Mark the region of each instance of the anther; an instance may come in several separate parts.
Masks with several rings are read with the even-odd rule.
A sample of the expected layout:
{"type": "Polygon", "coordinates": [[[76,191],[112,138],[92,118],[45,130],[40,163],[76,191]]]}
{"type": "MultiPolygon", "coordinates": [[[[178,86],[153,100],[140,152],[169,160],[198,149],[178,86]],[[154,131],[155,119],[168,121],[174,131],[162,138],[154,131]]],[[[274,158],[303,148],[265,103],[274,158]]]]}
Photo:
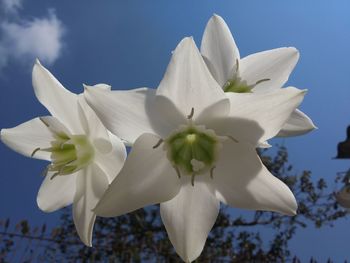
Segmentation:
{"type": "Polygon", "coordinates": [[[51,181],[53,179],[61,173],[57,172],[53,174],[50,178],[51,181]]]}
{"type": "Polygon", "coordinates": [[[31,157],[33,157],[36,153],[37,152],[42,149],[38,148],[37,148],[32,152],[31,157]]]}
{"type": "Polygon", "coordinates": [[[213,178],[213,172],[216,167],[214,165],[210,170],[210,176],[212,180],[213,178]]]}
{"type": "Polygon", "coordinates": [[[49,127],[49,125],[46,121],[45,122],[43,118],[39,117],[39,118],[41,121],[41,123],[42,121],[44,125],[48,127],[49,127]]]}
{"type": "Polygon", "coordinates": [[[264,79],[262,79],[257,81],[254,86],[259,84],[263,82],[270,81],[270,79],[268,78],[264,79]]]}
{"type": "Polygon", "coordinates": [[[159,141],[151,148],[155,149],[159,147],[163,142],[164,140],[163,139],[159,139],[159,141]]]}
{"type": "Polygon", "coordinates": [[[240,142],[232,136],[231,135],[227,135],[226,137],[237,143],[240,142]]]}
{"type": "Polygon", "coordinates": [[[181,175],[179,170],[178,167],[174,166],[174,168],[177,174],[178,178],[181,178],[181,175]]]}
{"type": "Polygon", "coordinates": [[[193,173],[191,177],[191,183],[194,188],[195,173],[193,173]]]}
{"type": "Polygon", "coordinates": [[[194,109],[192,106],[190,114],[187,116],[187,119],[192,119],[194,115],[194,109]]]}

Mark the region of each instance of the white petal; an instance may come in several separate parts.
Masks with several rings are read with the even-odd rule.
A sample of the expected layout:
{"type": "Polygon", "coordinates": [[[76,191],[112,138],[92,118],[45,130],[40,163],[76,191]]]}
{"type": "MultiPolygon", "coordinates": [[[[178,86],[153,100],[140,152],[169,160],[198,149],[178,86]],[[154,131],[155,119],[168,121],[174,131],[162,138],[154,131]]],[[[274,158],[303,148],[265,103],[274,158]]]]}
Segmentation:
{"type": "Polygon", "coordinates": [[[213,180],[214,187],[217,189],[218,198],[231,206],[239,208],[258,210],[265,210],[278,212],[289,215],[296,215],[297,204],[294,196],[287,185],[271,174],[262,163],[256,152],[255,148],[248,144],[238,143],[228,141],[224,145],[222,152],[220,154],[220,158],[214,171],[213,180]]]}
{"type": "Polygon", "coordinates": [[[221,100],[225,99],[225,95],[223,91],[211,75],[205,63],[194,42],[193,38],[184,38],[178,45],[173,54],[164,77],[157,90],[157,94],[169,98],[174,104],[181,111],[184,116],[190,114],[192,108],[194,108],[196,118],[204,109],[221,100]]]}
{"type": "Polygon", "coordinates": [[[92,86],[84,84],[83,83],[84,88],[92,88],[101,89],[107,91],[111,91],[111,86],[107,84],[101,83],[99,84],[97,84],[92,86]]]}
{"type": "Polygon", "coordinates": [[[165,152],[161,146],[155,149],[152,148],[158,142],[159,137],[149,134],[142,134],[136,141],[121,171],[112,183],[98,204],[95,210],[97,215],[108,217],[118,216],[130,212],[148,205],[159,203],[169,200],[177,194],[180,188],[180,181],[175,171],[168,160],[165,152]]]}
{"type": "Polygon", "coordinates": [[[202,111],[200,115],[195,119],[196,123],[200,124],[204,124],[211,121],[221,117],[226,116],[229,114],[230,110],[230,100],[228,99],[224,99],[226,100],[221,100],[202,111]]]}
{"type": "Polygon", "coordinates": [[[222,88],[226,82],[234,76],[236,68],[236,60],[240,58],[239,52],[235,42],[229,29],[227,25],[223,19],[219,15],[214,15],[208,22],[203,35],[201,46],[201,52],[210,71],[214,77],[222,88]]]}
{"type": "Polygon", "coordinates": [[[122,141],[116,136],[110,133],[109,132],[110,143],[111,142],[113,147],[111,152],[106,153],[96,152],[95,155],[95,161],[108,177],[109,182],[110,184],[120,171],[125,161],[127,155],[125,146],[124,145],[122,141]]]}
{"type": "Polygon", "coordinates": [[[241,79],[245,80],[249,85],[253,85],[258,81],[264,79],[269,79],[271,80],[262,82],[255,87],[253,91],[257,92],[261,91],[264,92],[268,90],[277,89],[282,87],[287,81],[299,58],[299,54],[298,50],[292,47],[285,47],[261,52],[250,55],[244,58],[240,62],[240,75],[241,79]]]}
{"type": "Polygon", "coordinates": [[[108,181],[106,176],[102,170],[95,163],[86,168],[85,172],[78,175],[76,179],[77,190],[74,198],[73,209],[73,218],[78,234],[83,243],[88,246],[92,246],[92,233],[96,215],[92,210],[95,206],[107,188],[108,186],[108,181]]]}
{"type": "MultiPolygon", "coordinates": [[[[0,133],[1,137],[1,141],[13,150],[17,152],[26,156],[30,157],[35,149],[40,148],[46,148],[51,147],[50,142],[54,140],[54,138],[51,132],[43,122],[38,118],[36,118],[21,124],[13,128],[7,129],[2,129],[0,133]]],[[[50,160],[50,152],[38,151],[32,157],[37,159],[50,160]]]]}
{"type": "Polygon", "coordinates": [[[211,128],[215,130],[220,135],[229,135],[243,142],[249,142],[254,145],[256,145],[273,137],[279,132],[291,114],[298,106],[302,101],[306,91],[302,91],[291,87],[289,88],[279,89],[264,93],[227,93],[231,103],[230,116],[214,120],[207,124],[211,128]]]}
{"type": "Polygon", "coordinates": [[[109,92],[91,88],[87,88],[84,93],[89,105],[94,109],[98,116],[106,127],[109,130],[122,139],[132,144],[140,135],[144,133],[163,134],[169,131],[163,131],[169,127],[163,125],[164,121],[159,115],[163,111],[157,109],[158,105],[156,102],[155,90],[151,89],[143,88],[131,90],[127,90],[113,91],[109,92]]]}
{"type": "Polygon", "coordinates": [[[209,233],[214,224],[219,212],[220,204],[213,191],[209,189],[206,183],[196,180],[193,188],[190,182],[182,186],[178,195],[169,201],[160,204],[160,208],[162,220],[166,228],[170,240],[181,258],[186,262],[194,261],[201,253],[209,233]]]}
{"type": "Polygon", "coordinates": [[[43,117],[39,117],[43,124],[47,125],[46,126],[53,134],[58,133],[62,133],[62,132],[68,135],[70,135],[70,131],[57,119],[55,117],[49,116],[45,116],[43,117]]]}
{"type": "Polygon", "coordinates": [[[350,208],[350,187],[349,185],[345,185],[335,196],[337,201],[342,207],[346,208],[350,208]]]}
{"type": "Polygon", "coordinates": [[[77,176],[83,172],[81,171],[75,172],[77,173],[61,176],[57,176],[51,179],[52,173],[48,173],[45,178],[39,190],[37,197],[37,203],[40,209],[45,212],[52,212],[62,208],[69,205],[73,203],[74,196],[76,191],[76,180],[77,176]]]}
{"type": "Polygon", "coordinates": [[[264,142],[259,142],[258,147],[258,148],[267,149],[265,148],[270,148],[273,146],[266,141],[262,141],[264,142]]]}
{"type": "Polygon", "coordinates": [[[79,120],[77,100],[77,95],[65,89],[59,81],[45,68],[37,61],[33,68],[32,76],[32,80],[35,93],[39,101],[46,107],[49,112],[68,128],[72,132],[70,133],[79,134],[83,133],[83,131],[79,120]]]}
{"type": "Polygon", "coordinates": [[[315,129],[316,129],[316,127],[310,118],[305,114],[299,110],[297,109],[292,113],[287,121],[284,125],[282,129],[277,135],[277,136],[284,137],[296,136],[305,134],[315,129]]]}
{"type": "Polygon", "coordinates": [[[82,94],[78,96],[78,110],[81,124],[84,129],[86,135],[93,139],[96,138],[106,139],[108,142],[109,138],[107,130],[90,106],[87,103],[83,94],[82,94]]]}

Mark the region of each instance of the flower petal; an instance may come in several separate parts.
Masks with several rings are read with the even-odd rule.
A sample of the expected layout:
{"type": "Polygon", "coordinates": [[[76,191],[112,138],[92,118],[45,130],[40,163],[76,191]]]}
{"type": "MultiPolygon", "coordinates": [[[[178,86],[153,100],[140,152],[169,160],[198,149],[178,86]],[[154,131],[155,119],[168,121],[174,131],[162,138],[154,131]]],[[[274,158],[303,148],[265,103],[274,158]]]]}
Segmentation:
{"type": "Polygon", "coordinates": [[[296,215],[297,204],[294,196],[287,185],[271,174],[262,163],[256,152],[255,148],[249,144],[237,143],[229,140],[225,143],[222,151],[213,176],[213,184],[217,191],[217,196],[225,203],[233,207],[256,210],[265,210],[278,212],[289,215],[296,215]]]}
{"type": "Polygon", "coordinates": [[[82,127],[84,128],[85,134],[87,134],[90,138],[94,139],[96,138],[100,138],[104,139],[108,141],[109,138],[107,130],[90,106],[87,103],[83,94],[78,95],[78,110],[80,118],[79,117],[82,127]]]}
{"type": "Polygon", "coordinates": [[[77,173],[61,176],[57,176],[51,179],[52,173],[48,173],[45,178],[39,190],[37,197],[37,202],[38,206],[42,211],[47,212],[52,212],[67,206],[73,203],[74,196],[76,191],[76,180],[77,176],[83,172],[81,171],[75,172],[77,173]]]}
{"type": "Polygon", "coordinates": [[[254,145],[256,145],[273,137],[279,132],[291,114],[298,106],[301,102],[306,92],[291,87],[263,93],[248,93],[244,94],[236,93],[227,93],[231,103],[231,108],[229,117],[218,118],[205,125],[215,130],[220,135],[229,135],[242,142],[249,142],[254,145]]]}
{"type": "Polygon", "coordinates": [[[86,246],[92,246],[92,233],[96,215],[92,210],[95,206],[104,193],[108,186],[108,182],[107,178],[105,174],[99,167],[99,166],[93,163],[93,164],[86,168],[85,172],[82,173],[77,176],[76,181],[77,188],[76,193],[74,197],[73,210],[73,219],[79,236],[86,246]]]}
{"type": "Polygon", "coordinates": [[[255,92],[271,90],[281,88],[287,81],[299,58],[299,51],[293,47],[285,47],[261,52],[250,55],[244,58],[240,62],[240,75],[241,79],[245,80],[249,85],[253,85],[260,80],[269,79],[269,81],[264,81],[258,84],[253,90],[255,92]]]}
{"type": "Polygon", "coordinates": [[[203,35],[201,46],[201,52],[208,67],[213,76],[222,88],[226,82],[234,76],[236,68],[236,60],[240,60],[240,54],[232,35],[226,23],[221,17],[217,15],[213,15],[208,22],[203,35]]]}
{"type": "MultiPolygon", "coordinates": [[[[29,157],[46,160],[50,160],[50,152],[38,151],[32,156],[33,152],[38,148],[47,148],[51,146],[50,142],[54,140],[54,138],[51,132],[43,122],[38,118],[36,118],[21,124],[13,128],[7,129],[2,129],[0,132],[1,137],[1,141],[13,150],[19,153],[29,157]]],[[[52,118],[51,116],[46,118],[52,118]]]]}
{"type": "Polygon", "coordinates": [[[143,133],[147,133],[160,134],[169,132],[164,130],[168,127],[161,124],[165,123],[159,115],[162,111],[157,109],[158,105],[156,102],[155,89],[142,88],[131,90],[110,91],[110,92],[91,88],[87,88],[84,93],[88,103],[92,107],[107,129],[112,132],[120,138],[128,143],[133,144],[136,139],[143,133]]]}
{"type": "Polygon", "coordinates": [[[161,216],[171,242],[175,248],[176,251],[185,262],[189,262],[193,261],[199,256],[203,249],[206,240],[210,231],[213,226],[218,215],[220,206],[219,201],[215,196],[214,192],[210,189],[206,183],[196,180],[194,186],[189,182],[182,186],[180,192],[172,199],[166,202],[160,204],[160,208],[161,216]]]}
{"type": "Polygon", "coordinates": [[[204,109],[221,100],[225,99],[225,95],[223,91],[211,75],[205,63],[194,42],[193,38],[189,37],[183,39],[178,45],[173,54],[164,77],[161,82],[157,90],[157,95],[161,95],[171,100],[178,109],[180,109],[184,116],[190,114],[192,108],[194,108],[196,118],[204,109]]]}
{"type": "Polygon", "coordinates": [[[95,209],[96,214],[101,216],[108,217],[118,216],[135,210],[145,206],[162,202],[169,200],[177,194],[180,188],[180,181],[175,171],[168,160],[165,152],[161,146],[153,150],[153,146],[156,145],[159,139],[157,136],[150,134],[142,134],[136,141],[122,169],[116,178],[112,183],[100,201],[95,209]]]}
{"type": "Polygon", "coordinates": [[[310,118],[300,110],[296,109],[290,116],[286,123],[284,125],[282,129],[277,135],[277,136],[284,137],[297,136],[305,134],[315,129],[316,129],[316,127],[310,118]]]}
{"type": "Polygon", "coordinates": [[[79,134],[83,133],[83,131],[79,120],[77,100],[77,95],[65,89],[62,85],[47,69],[42,66],[38,60],[33,67],[32,78],[34,91],[39,101],[46,107],[49,112],[68,128],[72,132],[70,133],[79,134]]]}
{"type": "Polygon", "coordinates": [[[120,171],[125,161],[127,154],[126,149],[122,141],[116,136],[111,133],[109,133],[109,141],[111,142],[112,146],[112,151],[111,151],[107,153],[103,153],[99,151],[95,152],[95,161],[108,177],[109,183],[111,183],[120,171]]]}
{"type": "Polygon", "coordinates": [[[84,84],[83,83],[84,89],[92,88],[99,89],[107,91],[111,91],[111,86],[107,84],[101,83],[100,84],[92,85],[93,86],[84,84]]]}
{"type": "Polygon", "coordinates": [[[230,111],[230,100],[228,99],[224,99],[226,100],[221,100],[207,108],[202,111],[199,116],[195,119],[196,123],[201,124],[209,122],[212,120],[223,117],[228,115],[230,111]]]}

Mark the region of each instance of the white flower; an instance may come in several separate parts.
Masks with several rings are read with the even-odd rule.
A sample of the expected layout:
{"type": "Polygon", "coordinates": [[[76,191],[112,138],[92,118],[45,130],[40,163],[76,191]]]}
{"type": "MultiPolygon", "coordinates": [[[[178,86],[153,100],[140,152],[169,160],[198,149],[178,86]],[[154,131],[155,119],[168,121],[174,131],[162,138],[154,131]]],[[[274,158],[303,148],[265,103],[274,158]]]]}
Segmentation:
{"type": "MultiPolygon", "coordinates": [[[[14,128],[1,130],[1,139],[4,143],[15,151],[29,157],[51,161],[44,172],[45,178],[38,192],[37,203],[40,209],[46,212],[52,212],[73,203],[73,219],[80,238],[86,245],[91,246],[92,240],[92,232],[96,214],[91,211],[110,183],[119,172],[126,158],[126,150],[120,139],[109,133],[86,102],[83,95],[77,95],[66,90],[50,72],[37,61],[33,69],[33,88],[38,99],[53,116],[39,117],[24,123],[14,128]]],[[[108,89],[106,84],[96,85],[95,89],[108,89]]]]}
{"type": "Polygon", "coordinates": [[[101,216],[118,216],[148,205],[160,203],[161,215],[171,241],[177,252],[185,262],[193,261],[200,255],[209,232],[213,225],[219,212],[220,202],[240,208],[275,211],[294,216],[297,208],[296,200],[289,188],[266,169],[256,153],[256,147],[259,141],[264,141],[276,135],[291,114],[303,99],[305,92],[294,88],[278,89],[269,94],[263,93],[256,94],[256,100],[234,97],[229,100],[222,89],[212,77],[205,64],[192,38],[184,38],[175,50],[165,75],[157,90],[143,88],[130,91],[114,91],[110,92],[88,89],[85,94],[89,103],[95,110],[108,129],[134,145],[120,173],[109,187],[94,211],[101,216]]]}
{"type": "MultiPolygon", "coordinates": [[[[253,97],[259,93],[273,91],[282,87],[287,81],[299,58],[299,54],[298,50],[292,47],[279,48],[261,52],[250,55],[241,59],[238,49],[227,25],[223,19],[218,15],[214,15],[209,21],[206,27],[203,37],[201,47],[201,52],[209,69],[213,76],[228,96],[236,96],[238,92],[248,97],[253,97]]],[[[298,109],[295,109],[277,136],[295,136],[304,134],[316,128],[310,118],[298,109]]]]}

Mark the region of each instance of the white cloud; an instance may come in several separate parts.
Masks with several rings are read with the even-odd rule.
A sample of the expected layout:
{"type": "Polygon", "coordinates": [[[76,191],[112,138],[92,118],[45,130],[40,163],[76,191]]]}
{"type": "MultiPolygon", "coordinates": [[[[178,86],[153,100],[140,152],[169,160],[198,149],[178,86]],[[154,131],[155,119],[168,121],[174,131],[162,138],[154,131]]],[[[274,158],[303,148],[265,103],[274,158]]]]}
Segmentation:
{"type": "Polygon", "coordinates": [[[1,2],[5,12],[10,13],[16,13],[18,9],[20,9],[22,5],[22,0],[1,0],[1,2]]]}
{"type": "MultiPolygon", "coordinates": [[[[61,21],[57,17],[53,10],[49,10],[47,17],[39,18],[35,18],[31,20],[18,19],[19,15],[14,22],[11,22],[7,19],[0,19],[0,73],[8,64],[10,62],[29,63],[27,62],[33,63],[34,59],[38,58],[46,64],[52,64],[58,59],[62,52],[63,44],[63,38],[65,30],[61,21]]],[[[15,3],[22,3],[18,0],[0,0],[4,2],[5,1],[15,3]]]]}

